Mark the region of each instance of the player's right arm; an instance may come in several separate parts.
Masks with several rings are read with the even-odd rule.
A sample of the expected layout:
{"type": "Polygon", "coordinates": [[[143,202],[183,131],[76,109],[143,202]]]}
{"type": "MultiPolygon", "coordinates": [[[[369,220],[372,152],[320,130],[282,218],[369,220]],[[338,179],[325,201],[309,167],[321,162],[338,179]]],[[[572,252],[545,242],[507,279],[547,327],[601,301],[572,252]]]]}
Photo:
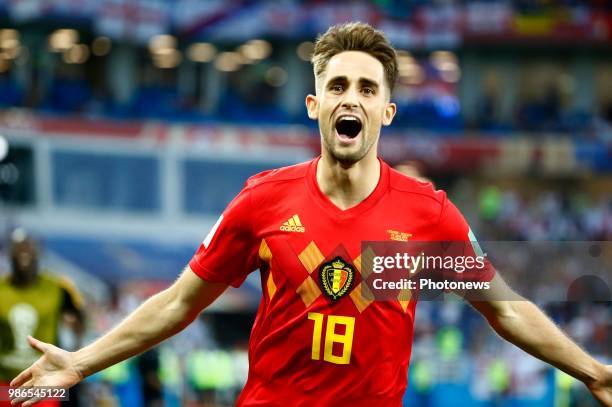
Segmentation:
{"type": "MultiPolygon", "coordinates": [[[[188,266],[175,283],[165,290],[151,297],[117,326],[91,344],[75,352],[68,352],[50,344],[29,337],[30,345],[44,354],[31,366],[18,375],[11,383],[11,387],[53,386],[62,387],[70,387],[92,374],[128,358],[143,352],[182,330],[194,320],[200,312],[215,300],[227,288],[227,284],[209,282],[198,276],[188,266]]],[[[36,400],[32,399],[27,401],[24,406],[32,405],[36,400]]],[[[22,402],[27,400],[16,400],[22,402]]]]}
{"type": "MultiPolygon", "coordinates": [[[[172,286],[150,298],[115,328],[91,344],[75,352],[68,352],[52,345],[29,338],[31,345],[43,353],[39,360],[15,378],[10,384],[15,387],[47,386],[70,387],[94,373],[137,354],[141,353],[182,330],[193,321],[202,310],[210,304],[230,285],[238,287],[252,270],[257,268],[259,242],[253,231],[252,220],[256,215],[251,204],[250,189],[245,188],[235,197],[206,237],[182,274],[172,286]]],[[[34,400],[28,400],[25,406],[33,404],[34,400]]]]}

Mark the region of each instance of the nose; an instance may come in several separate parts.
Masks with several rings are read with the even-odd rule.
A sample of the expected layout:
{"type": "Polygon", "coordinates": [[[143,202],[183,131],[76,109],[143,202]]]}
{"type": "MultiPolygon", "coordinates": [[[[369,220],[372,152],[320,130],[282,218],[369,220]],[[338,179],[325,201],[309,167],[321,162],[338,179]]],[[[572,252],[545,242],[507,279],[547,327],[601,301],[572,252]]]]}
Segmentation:
{"type": "Polygon", "coordinates": [[[343,108],[351,110],[357,108],[358,106],[358,104],[354,102],[350,101],[343,101],[342,106],[343,108]]]}
{"type": "Polygon", "coordinates": [[[343,108],[350,109],[357,108],[359,104],[358,101],[357,95],[355,90],[351,87],[345,92],[344,96],[345,96],[341,104],[343,108]]]}

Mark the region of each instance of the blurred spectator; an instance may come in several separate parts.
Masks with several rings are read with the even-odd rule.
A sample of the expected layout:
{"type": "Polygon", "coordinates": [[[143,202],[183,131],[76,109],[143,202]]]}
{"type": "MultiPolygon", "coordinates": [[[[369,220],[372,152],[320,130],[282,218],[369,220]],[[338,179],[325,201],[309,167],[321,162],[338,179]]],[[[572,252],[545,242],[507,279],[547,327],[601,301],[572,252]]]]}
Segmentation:
{"type": "Polygon", "coordinates": [[[485,221],[481,230],[481,238],[488,240],[548,240],[555,241],[608,240],[612,239],[612,195],[603,195],[598,198],[587,198],[587,196],[559,191],[542,191],[536,196],[528,198],[515,190],[501,190],[493,185],[479,190],[479,220],[485,221]]]}
{"type": "Polygon", "coordinates": [[[0,107],[20,106],[24,102],[24,98],[23,91],[17,82],[10,75],[6,74],[0,74],[0,107]]]}
{"type": "Polygon", "coordinates": [[[158,348],[152,348],[137,358],[137,366],[141,381],[141,391],[143,395],[143,401],[145,406],[150,407],[162,407],[163,405],[162,383],[159,376],[160,368],[160,357],[158,348]]]}
{"type": "Polygon", "coordinates": [[[544,93],[543,97],[539,98],[531,97],[521,103],[518,109],[518,125],[520,129],[535,131],[549,130],[551,131],[560,130],[561,116],[561,98],[557,85],[553,83],[548,85],[544,93]]]}
{"type": "Polygon", "coordinates": [[[422,162],[416,161],[407,161],[394,166],[395,170],[396,170],[407,176],[415,179],[419,181],[431,183],[435,189],[435,186],[429,178],[425,176],[425,167],[422,162]]]}
{"type": "MultiPolygon", "coordinates": [[[[38,359],[39,354],[28,342],[28,336],[32,336],[45,342],[57,344],[60,326],[64,321],[70,325],[79,338],[83,330],[82,299],[73,286],[65,280],[45,273],[39,273],[38,264],[39,256],[36,244],[23,229],[17,229],[12,233],[10,255],[11,273],[0,280],[0,385],[7,385],[20,372],[38,359]]],[[[78,405],[78,389],[70,393],[71,405],[78,405]]],[[[56,401],[46,401],[39,404],[43,406],[53,406],[60,404],[56,401]]],[[[9,401],[0,401],[0,406],[10,406],[9,401]]],[[[73,345],[79,346],[78,338],[73,345]]]]}
{"type": "Polygon", "coordinates": [[[49,90],[43,105],[45,109],[62,113],[83,112],[90,101],[92,95],[91,86],[80,66],[72,65],[60,65],[49,90]]]}

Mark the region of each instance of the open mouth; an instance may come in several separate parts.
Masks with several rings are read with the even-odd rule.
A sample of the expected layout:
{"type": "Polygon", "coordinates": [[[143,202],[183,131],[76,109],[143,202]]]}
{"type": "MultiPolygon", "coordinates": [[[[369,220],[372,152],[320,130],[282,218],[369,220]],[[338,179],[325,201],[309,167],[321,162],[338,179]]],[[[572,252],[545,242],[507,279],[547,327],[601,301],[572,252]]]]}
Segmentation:
{"type": "Polygon", "coordinates": [[[360,132],[362,128],[362,124],[359,118],[352,116],[340,116],[337,120],[335,126],[338,135],[351,139],[355,138],[360,132]]]}

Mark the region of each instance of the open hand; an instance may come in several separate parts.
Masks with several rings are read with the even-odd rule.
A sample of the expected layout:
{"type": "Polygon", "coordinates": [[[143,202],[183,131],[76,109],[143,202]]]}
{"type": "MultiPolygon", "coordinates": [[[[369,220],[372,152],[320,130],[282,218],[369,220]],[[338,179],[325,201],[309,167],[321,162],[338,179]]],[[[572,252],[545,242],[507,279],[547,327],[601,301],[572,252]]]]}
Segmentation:
{"type": "Polygon", "coordinates": [[[612,365],[604,366],[603,372],[600,378],[592,383],[589,384],[588,387],[591,392],[596,399],[604,406],[608,407],[612,407],[612,365]]]}
{"type": "MultiPolygon", "coordinates": [[[[11,381],[10,386],[16,388],[49,387],[70,388],[82,380],[84,376],[75,368],[74,354],[57,347],[51,344],[40,341],[28,335],[28,341],[33,348],[43,353],[40,358],[11,381]]],[[[22,398],[14,398],[11,402],[14,406],[22,402],[24,407],[30,406],[41,399],[35,398],[22,398]]]]}

